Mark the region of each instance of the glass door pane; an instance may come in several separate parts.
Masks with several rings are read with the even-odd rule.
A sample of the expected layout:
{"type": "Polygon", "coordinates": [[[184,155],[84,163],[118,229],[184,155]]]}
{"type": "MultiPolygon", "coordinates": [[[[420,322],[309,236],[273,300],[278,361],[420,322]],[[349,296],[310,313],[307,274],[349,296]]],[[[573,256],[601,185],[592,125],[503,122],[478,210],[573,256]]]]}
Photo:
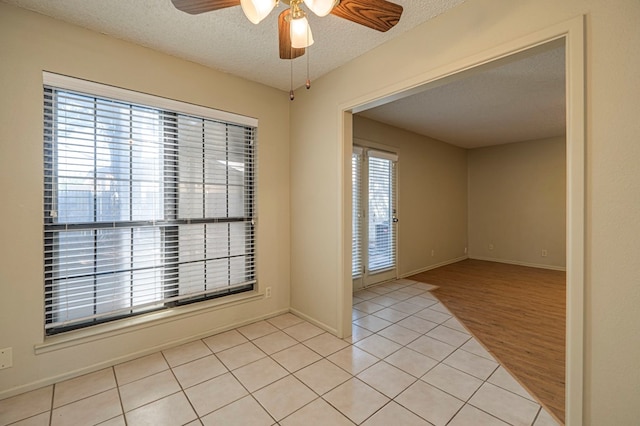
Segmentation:
{"type": "Polygon", "coordinates": [[[396,249],[396,178],[397,154],[354,146],[352,157],[352,267],[353,289],[358,290],[377,283],[395,279],[397,274],[396,267],[397,262],[396,249]]]}
{"type": "Polygon", "coordinates": [[[361,277],[363,272],[362,249],[362,212],[361,201],[362,193],[361,189],[362,185],[362,172],[361,168],[362,162],[362,149],[354,149],[352,156],[352,277],[355,279],[361,277]]]}
{"type": "Polygon", "coordinates": [[[370,156],[368,160],[368,269],[369,274],[395,268],[395,253],[393,217],[393,162],[388,159],[370,156]]]}

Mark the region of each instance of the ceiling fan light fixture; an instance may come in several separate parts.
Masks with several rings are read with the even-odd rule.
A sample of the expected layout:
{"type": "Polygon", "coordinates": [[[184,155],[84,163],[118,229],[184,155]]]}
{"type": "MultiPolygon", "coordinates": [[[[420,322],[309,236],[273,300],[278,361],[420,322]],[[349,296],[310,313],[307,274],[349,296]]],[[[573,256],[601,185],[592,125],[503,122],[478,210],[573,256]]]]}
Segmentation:
{"type": "Polygon", "coordinates": [[[290,22],[290,30],[291,46],[294,48],[305,48],[311,46],[314,42],[310,26],[309,27],[308,21],[304,15],[296,18],[292,18],[290,22]]]}
{"type": "Polygon", "coordinates": [[[263,20],[273,9],[276,6],[277,0],[241,0],[241,6],[243,11],[245,15],[253,24],[257,24],[263,20]]]}
{"type": "Polygon", "coordinates": [[[304,2],[311,11],[319,17],[323,17],[329,14],[331,11],[337,4],[340,0],[304,0],[304,2]]]}

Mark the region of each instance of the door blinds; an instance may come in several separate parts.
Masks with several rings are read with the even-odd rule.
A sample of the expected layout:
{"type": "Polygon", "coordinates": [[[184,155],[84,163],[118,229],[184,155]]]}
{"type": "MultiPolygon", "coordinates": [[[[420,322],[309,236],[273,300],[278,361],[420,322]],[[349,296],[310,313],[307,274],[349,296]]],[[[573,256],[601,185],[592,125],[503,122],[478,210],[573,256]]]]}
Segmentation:
{"type": "Polygon", "coordinates": [[[243,124],[180,112],[181,103],[175,102],[174,110],[122,100],[129,92],[117,90],[115,97],[106,97],[48,84],[45,77],[44,98],[44,240],[45,266],[45,330],[50,334],[161,308],[253,289],[256,280],[255,263],[255,219],[256,123],[243,124]]]}
{"type": "Polygon", "coordinates": [[[352,156],[352,278],[358,278],[363,274],[362,251],[362,221],[363,211],[361,203],[362,195],[362,156],[363,152],[362,148],[357,147],[353,147],[352,156]]]}
{"type": "Polygon", "coordinates": [[[396,220],[396,175],[397,155],[392,153],[354,146],[352,153],[352,278],[357,279],[369,275],[391,270],[396,267],[396,229],[394,225],[396,220]]]}
{"type": "Polygon", "coordinates": [[[368,271],[372,273],[394,268],[396,260],[395,256],[396,252],[395,245],[396,240],[394,223],[395,217],[395,165],[398,157],[394,154],[379,151],[367,150],[368,165],[368,271]]]}

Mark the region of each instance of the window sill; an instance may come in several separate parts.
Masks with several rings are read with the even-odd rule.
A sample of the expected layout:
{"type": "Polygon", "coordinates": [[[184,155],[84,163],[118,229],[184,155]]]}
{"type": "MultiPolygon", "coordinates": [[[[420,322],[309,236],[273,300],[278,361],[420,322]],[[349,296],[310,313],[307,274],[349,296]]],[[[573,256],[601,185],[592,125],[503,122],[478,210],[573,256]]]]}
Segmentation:
{"type": "Polygon", "coordinates": [[[263,298],[265,294],[255,291],[228,296],[223,299],[217,299],[164,310],[134,317],[111,322],[68,332],[53,336],[45,337],[43,343],[34,345],[34,353],[38,355],[84,344],[91,342],[141,330],[147,328],[154,327],[177,320],[254,301],[263,298]]]}

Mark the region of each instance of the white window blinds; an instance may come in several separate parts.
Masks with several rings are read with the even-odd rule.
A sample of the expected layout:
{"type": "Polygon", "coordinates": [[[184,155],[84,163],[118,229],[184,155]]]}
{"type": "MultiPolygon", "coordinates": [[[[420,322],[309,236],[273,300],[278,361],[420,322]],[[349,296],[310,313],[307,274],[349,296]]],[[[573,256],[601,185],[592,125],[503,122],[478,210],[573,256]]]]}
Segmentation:
{"type": "Polygon", "coordinates": [[[353,147],[352,156],[352,277],[357,278],[361,276],[363,272],[362,255],[362,221],[363,211],[361,203],[362,195],[362,156],[363,152],[362,148],[357,147],[353,147]]]}
{"type": "Polygon", "coordinates": [[[396,180],[397,154],[354,146],[352,153],[352,278],[361,280],[366,286],[380,277],[380,273],[393,272],[396,266],[396,203],[396,180]],[[372,278],[374,274],[378,274],[378,278],[372,278]]]}
{"type": "MultiPolygon", "coordinates": [[[[182,112],[180,106],[193,112],[193,106],[174,102],[171,110],[124,100],[131,92],[116,90],[117,99],[48,84],[45,77],[44,98],[44,228],[45,274],[45,330],[50,334],[179,304],[251,290],[256,282],[255,261],[255,176],[256,164],[255,125],[210,118],[182,112]]],[[[232,114],[222,113],[225,118],[234,118],[232,114]]],[[[201,109],[214,116],[216,111],[201,109]]],[[[159,98],[149,97],[151,105],[159,98]]],[[[136,99],[147,96],[133,93],[136,99]]]]}
{"type": "Polygon", "coordinates": [[[370,273],[377,272],[395,267],[395,228],[393,224],[395,217],[395,166],[397,159],[397,155],[380,151],[368,150],[367,154],[368,158],[368,269],[370,273]]]}

